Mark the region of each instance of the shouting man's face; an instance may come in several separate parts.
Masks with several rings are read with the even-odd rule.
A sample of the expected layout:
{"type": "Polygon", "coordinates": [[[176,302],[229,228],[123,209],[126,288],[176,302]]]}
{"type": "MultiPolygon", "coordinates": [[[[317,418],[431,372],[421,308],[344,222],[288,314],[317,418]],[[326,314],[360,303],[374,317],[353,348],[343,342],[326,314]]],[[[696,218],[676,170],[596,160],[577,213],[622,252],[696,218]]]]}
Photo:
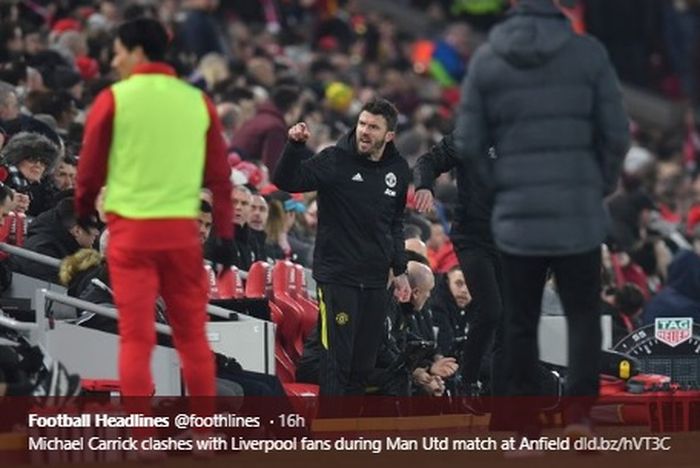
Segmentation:
{"type": "Polygon", "coordinates": [[[367,156],[374,160],[380,159],[384,151],[385,145],[394,138],[395,133],[388,130],[387,121],[382,115],[377,115],[364,111],[359,114],[356,130],[356,146],[359,153],[367,156]]]}

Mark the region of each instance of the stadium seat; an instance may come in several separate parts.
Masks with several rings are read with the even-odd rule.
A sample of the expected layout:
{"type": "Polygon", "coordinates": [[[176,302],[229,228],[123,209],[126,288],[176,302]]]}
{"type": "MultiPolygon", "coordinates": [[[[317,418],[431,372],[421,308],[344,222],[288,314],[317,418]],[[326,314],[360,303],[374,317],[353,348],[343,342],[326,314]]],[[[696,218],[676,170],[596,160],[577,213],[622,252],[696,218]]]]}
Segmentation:
{"type": "Polygon", "coordinates": [[[310,298],[307,287],[306,276],[306,271],[304,267],[298,263],[293,266],[295,267],[296,289],[298,295],[306,298],[310,298]]]}
{"type": "Polygon", "coordinates": [[[279,326],[279,331],[282,335],[286,350],[294,362],[300,358],[303,350],[302,327],[302,318],[304,314],[303,310],[299,304],[295,301],[290,292],[295,281],[295,273],[293,264],[288,261],[277,261],[272,269],[272,300],[281,310],[283,315],[282,322],[279,326]]]}
{"type": "Polygon", "coordinates": [[[220,296],[217,282],[216,275],[213,269],[210,264],[205,264],[204,266],[207,277],[209,295],[209,299],[220,299],[220,296]]]}
{"type": "Polygon", "coordinates": [[[295,273],[295,286],[292,291],[292,296],[301,308],[303,313],[302,318],[302,339],[306,339],[306,338],[316,325],[318,316],[318,304],[309,298],[306,284],[305,271],[304,267],[297,264],[293,266],[295,273]]]}
{"type": "Polygon", "coordinates": [[[319,399],[318,400],[319,390],[319,385],[303,383],[284,383],[283,387],[294,410],[308,420],[312,420],[316,418],[318,413],[319,399]]]}
{"type": "Polygon", "coordinates": [[[267,281],[271,274],[270,269],[270,265],[265,262],[259,261],[252,264],[249,270],[247,280],[245,286],[245,298],[256,298],[258,299],[267,297],[269,292],[268,285],[272,281],[267,281]]]}
{"type": "Polygon", "coordinates": [[[217,278],[217,284],[219,296],[220,299],[238,299],[244,297],[244,288],[242,280],[240,277],[238,268],[233,265],[230,269],[222,271],[217,278]]]}

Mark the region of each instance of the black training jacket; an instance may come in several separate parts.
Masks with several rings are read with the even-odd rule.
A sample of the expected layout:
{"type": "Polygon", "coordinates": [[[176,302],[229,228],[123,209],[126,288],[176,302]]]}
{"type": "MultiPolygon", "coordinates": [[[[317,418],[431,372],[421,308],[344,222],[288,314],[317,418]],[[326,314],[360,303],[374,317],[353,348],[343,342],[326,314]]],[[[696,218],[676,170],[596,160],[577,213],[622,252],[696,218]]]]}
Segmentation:
{"type": "Polygon", "coordinates": [[[376,162],[358,154],[355,148],[355,134],[353,130],[340,139],[336,145],[326,148],[308,160],[303,157],[309,152],[304,144],[288,141],[274,174],[273,181],[280,189],[291,192],[318,191],[318,229],[313,262],[313,277],[319,282],[373,288],[386,286],[389,268],[399,275],[405,271],[407,262],[404,248],[403,221],[407,190],[410,180],[408,164],[392,143],[387,144],[382,158],[376,162]]]}
{"type": "Polygon", "coordinates": [[[455,211],[453,224],[449,235],[457,250],[481,249],[489,251],[495,251],[490,225],[492,197],[489,189],[483,181],[472,161],[461,158],[456,154],[454,136],[451,132],[429,150],[430,151],[420,157],[414,169],[414,181],[416,190],[427,189],[433,192],[435,180],[440,174],[456,168],[458,195],[458,203],[455,211]]]}

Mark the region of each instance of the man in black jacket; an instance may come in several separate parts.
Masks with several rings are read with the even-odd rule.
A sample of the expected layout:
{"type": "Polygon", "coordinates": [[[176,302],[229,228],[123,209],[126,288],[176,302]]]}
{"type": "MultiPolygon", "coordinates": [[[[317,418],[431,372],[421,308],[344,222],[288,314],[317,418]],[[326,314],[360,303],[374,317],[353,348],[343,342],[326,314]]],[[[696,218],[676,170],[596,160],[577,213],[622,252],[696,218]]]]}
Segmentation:
{"type": "MultiPolygon", "coordinates": [[[[27,237],[24,247],[29,250],[58,259],[62,259],[73,254],[82,248],[91,248],[99,234],[97,219],[89,218],[79,224],[73,206],[73,198],[69,197],[60,201],[57,206],[39,215],[29,226],[27,237]]],[[[13,257],[14,271],[46,281],[58,283],[57,271],[53,268],[37,262],[20,257],[13,257]]]]}
{"type": "MultiPolygon", "coordinates": [[[[607,233],[603,197],[614,189],[629,142],[628,120],[625,114],[617,78],[603,46],[591,36],[575,34],[559,7],[560,0],[512,0],[514,7],[506,19],[491,31],[488,43],[479,48],[470,61],[469,74],[463,84],[455,131],[455,145],[460,158],[473,161],[493,190],[492,233],[503,258],[506,275],[506,316],[508,393],[516,397],[540,395],[537,333],[543,288],[549,268],[554,272],[568,321],[569,337],[569,369],[566,392],[573,404],[564,409],[569,433],[590,433],[589,409],[598,394],[601,340],[599,300],[601,258],[600,247],[607,233]]],[[[520,405],[514,415],[523,436],[538,436],[536,405],[520,405]]]]}
{"type": "MultiPolygon", "coordinates": [[[[253,234],[248,222],[251,209],[251,201],[252,195],[250,189],[242,185],[233,186],[231,193],[231,200],[233,208],[233,221],[235,226],[233,242],[230,244],[231,252],[232,264],[241,270],[248,271],[253,262],[260,260],[265,260],[263,249],[264,244],[259,244],[259,236],[253,234]]],[[[209,237],[204,245],[204,258],[216,264],[220,264],[222,259],[217,254],[221,252],[218,252],[217,238],[209,237]]]]}
{"type": "MultiPolygon", "coordinates": [[[[503,349],[502,331],[498,333],[494,343],[494,337],[503,316],[503,272],[502,261],[494,243],[490,227],[491,205],[492,201],[487,187],[477,171],[473,161],[459,158],[455,148],[454,134],[449,134],[418,160],[415,171],[416,207],[422,213],[433,208],[433,192],[435,179],[442,173],[456,169],[458,197],[454,223],[451,228],[450,237],[455,247],[462,272],[473,298],[471,306],[473,317],[469,332],[469,339],[464,341],[463,358],[461,371],[464,384],[469,396],[478,397],[480,392],[479,374],[483,358],[491,344],[495,343],[493,351],[495,356],[501,356],[503,349]]],[[[490,381],[494,395],[503,395],[505,391],[503,380],[492,374],[490,381]]]]}
{"type": "Polygon", "coordinates": [[[386,287],[390,268],[394,276],[395,289],[405,302],[410,298],[410,288],[406,275],[406,258],[403,235],[403,215],[410,176],[408,165],[392,143],[398,112],[389,101],[378,99],[366,104],[359,116],[356,127],[337,143],[309,159],[301,161],[306,153],[305,144],[310,135],[305,123],[298,123],[289,130],[289,141],[277,166],[273,181],[279,188],[291,192],[318,191],[318,233],[314,254],[313,275],[318,285],[319,311],[319,333],[324,351],[321,362],[320,391],[322,395],[362,395],[368,374],[374,366],[386,315],[387,299],[386,287]]]}

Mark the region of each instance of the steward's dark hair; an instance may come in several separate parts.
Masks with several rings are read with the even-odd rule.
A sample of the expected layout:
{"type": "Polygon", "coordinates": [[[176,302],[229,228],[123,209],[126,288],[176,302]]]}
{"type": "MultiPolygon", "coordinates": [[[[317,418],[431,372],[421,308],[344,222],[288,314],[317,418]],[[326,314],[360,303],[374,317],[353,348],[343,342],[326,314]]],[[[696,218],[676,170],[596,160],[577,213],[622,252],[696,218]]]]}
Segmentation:
{"type": "Polygon", "coordinates": [[[140,46],[150,61],[163,61],[168,47],[169,40],[167,32],[161,23],[156,20],[149,18],[140,18],[122,23],[117,30],[117,37],[127,50],[131,51],[140,46]]]}

